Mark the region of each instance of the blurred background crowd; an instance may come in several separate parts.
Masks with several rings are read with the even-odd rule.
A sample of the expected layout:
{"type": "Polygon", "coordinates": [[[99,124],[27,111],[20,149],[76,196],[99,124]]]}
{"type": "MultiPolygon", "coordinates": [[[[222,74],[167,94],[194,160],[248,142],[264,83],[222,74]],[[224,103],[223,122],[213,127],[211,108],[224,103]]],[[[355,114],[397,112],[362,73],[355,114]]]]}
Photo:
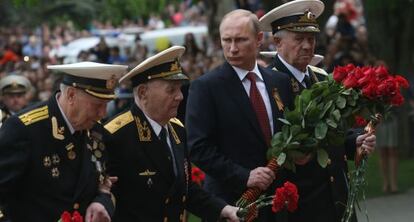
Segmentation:
{"type": "MultiPolygon", "coordinates": [[[[0,26],[0,79],[12,74],[26,76],[33,86],[25,96],[29,103],[47,100],[57,88],[60,76],[51,74],[46,65],[88,61],[116,64],[124,64],[132,68],[149,56],[172,45],[184,45],[187,49],[181,61],[185,73],[192,79],[199,77],[224,61],[219,40],[216,35],[220,13],[227,3],[227,9],[244,8],[255,12],[258,17],[263,16],[269,6],[268,1],[251,0],[221,1],[183,0],[181,1],[159,1],[163,8],[153,12],[147,12],[146,16],[135,16],[135,18],[124,18],[119,21],[92,19],[80,26],[78,21],[63,17],[57,22],[50,23],[47,19],[36,25],[14,24],[0,26]]],[[[318,65],[329,72],[336,66],[351,63],[358,65],[384,65],[390,68],[391,73],[410,71],[394,61],[390,62],[374,53],[381,47],[395,47],[385,42],[380,45],[374,45],[375,41],[370,41],[371,35],[405,35],[403,31],[393,34],[392,27],[400,25],[401,30],[408,26],[397,21],[389,24],[390,30],[376,28],[376,33],[369,33],[362,0],[336,0],[328,4],[324,14],[325,18],[321,24],[322,31],[317,40],[317,53],[324,56],[324,60],[318,65]]],[[[414,102],[413,91],[406,92],[407,105],[396,112],[392,125],[402,130],[399,135],[401,144],[386,144],[384,149],[378,145],[383,155],[383,172],[387,171],[387,165],[393,165],[396,160],[387,160],[387,156],[396,155],[384,150],[403,147],[405,153],[413,157],[413,140],[414,102]]],[[[109,115],[114,115],[128,105],[131,92],[127,85],[121,85],[117,91],[118,99],[110,105],[109,115]]],[[[261,51],[274,51],[275,47],[270,33],[266,33],[264,42],[261,46],[261,51]]],[[[8,5],[4,4],[0,11],[7,7],[18,7],[10,2],[16,2],[30,9],[26,1],[6,1],[8,5]]],[[[260,63],[266,66],[272,59],[258,55],[260,63]]],[[[388,189],[397,190],[396,185],[384,184],[384,192],[388,189]]],[[[412,73],[400,73],[412,81],[412,73]]],[[[413,19],[412,13],[404,21],[409,24],[413,19]]],[[[273,7],[287,1],[275,1],[273,7]]],[[[413,2],[409,0],[408,6],[412,8],[413,2]]],[[[376,1],[377,5],[386,2],[376,1]]],[[[125,1],[125,5],[132,1],[125,1]]],[[[384,178],[390,177],[384,174],[384,178]]]]}

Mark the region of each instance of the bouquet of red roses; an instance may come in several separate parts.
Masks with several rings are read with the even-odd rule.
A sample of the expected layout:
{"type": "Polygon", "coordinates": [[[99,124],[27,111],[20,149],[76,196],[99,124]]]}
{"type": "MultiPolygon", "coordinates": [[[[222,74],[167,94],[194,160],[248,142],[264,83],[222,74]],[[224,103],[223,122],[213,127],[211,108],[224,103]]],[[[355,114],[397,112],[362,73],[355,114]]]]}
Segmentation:
{"type": "Polygon", "coordinates": [[[58,222],[83,222],[83,218],[79,212],[75,210],[72,215],[70,212],[66,211],[63,212],[60,219],[59,218],[58,222]]]}
{"type": "MultiPolygon", "coordinates": [[[[369,122],[366,128],[367,132],[373,133],[376,125],[382,117],[386,115],[392,106],[400,106],[404,100],[400,92],[400,88],[408,88],[408,81],[400,76],[392,76],[385,67],[356,67],[351,64],[343,67],[336,67],[333,74],[328,76],[326,80],[314,84],[311,88],[303,90],[295,99],[295,108],[291,110],[286,109],[284,113],[284,119],[278,119],[285,124],[281,131],[275,134],[272,139],[268,154],[269,161],[267,167],[276,172],[281,166],[295,172],[295,165],[294,160],[304,158],[310,154],[315,154],[318,162],[321,167],[325,168],[329,160],[327,150],[332,147],[344,144],[346,131],[354,126],[356,116],[360,116],[369,122]]],[[[346,213],[352,215],[354,203],[364,181],[364,176],[366,157],[364,153],[358,153],[356,161],[358,167],[356,177],[351,177],[350,188],[350,195],[346,213]]],[[[260,190],[252,188],[246,191],[238,201],[237,206],[244,207],[255,201],[260,195],[260,190]]],[[[345,214],[344,218],[351,217],[345,214]]]]}

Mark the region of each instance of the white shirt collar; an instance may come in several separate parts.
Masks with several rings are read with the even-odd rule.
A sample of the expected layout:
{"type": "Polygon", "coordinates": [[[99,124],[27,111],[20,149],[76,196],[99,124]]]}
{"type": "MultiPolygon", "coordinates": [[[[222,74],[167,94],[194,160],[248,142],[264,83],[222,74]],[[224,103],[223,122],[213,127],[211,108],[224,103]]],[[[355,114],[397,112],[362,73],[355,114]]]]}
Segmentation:
{"type": "Polygon", "coordinates": [[[303,72],[294,67],[288,63],[278,54],[278,57],[287,68],[293,75],[298,81],[298,82],[302,83],[304,79],[305,75],[309,76],[308,68],[307,67],[306,72],[303,72]]]}
{"type": "Polygon", "coordinates": [[[166,129],[166,132],[168,132],[168,128],[166,126],[162,126],[152,119],[147,115],[144,112],[144,114],[148,120],[152,128],[157,136],[159,136],[160,132],[162,128],[162,127],[166,129]]]}
{"type": "Polygon", "coordinates": [[[240,80],[243,81],[248,73],[249,72],[253,72],[258,76],[256,77],[260,77],[256,80],[259,81],[264,81],[257,64],[257,62],[255,62],[255,66],[254,66],[253,70],[246,70],[233,66],[232,66],[235,71],[237,74],[240,80]]]}
{"type": "Polygon", "coordinates": [[[67,125],[69,129],[71,134],[74,134],[75,130],[74,128],[69,121],[67,117],[63,111],[58,101],[59,96],[60,98],[61,92],[60,92],[56,94],[55,97],[58,107],[61,113],[64,120],[65,120],[66,124],[67,125]]]}

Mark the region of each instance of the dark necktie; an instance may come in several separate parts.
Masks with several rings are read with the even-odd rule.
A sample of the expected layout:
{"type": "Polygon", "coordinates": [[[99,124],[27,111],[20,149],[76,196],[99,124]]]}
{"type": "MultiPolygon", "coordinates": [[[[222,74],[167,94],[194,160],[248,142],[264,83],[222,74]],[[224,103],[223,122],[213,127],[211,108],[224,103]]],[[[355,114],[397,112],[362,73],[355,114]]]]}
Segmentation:
{"type": "Polygon", "coordinates": [[[311,81],[309,75],[305,75],[303,81],[306,85],[306,88],[310,88],[312,84],[311,85],[311,81]]]}
{"type": "Polygon", "coordinates": [[[170,147],[167,142],[167,132],[165,128],[163,127],[162,126],[160,133],[159,132],[159,137],[162,143],[165,147],[168,157],[168,159],[172,161],[172,163],[175,176],[177,173],[176,165],[174,155],[171,148],[170,147]]]}
{"type": "Polygon", "coordinates": [[[266,145],[270,145],[271,136],[271,132],[269,120],[265,104],[256,84],[256,74],[253,72],[249,72],[246,77],[251,82],[249,95],[250,97],[250,101],[255,112],[262,132],[266,141],[266,145]]]}

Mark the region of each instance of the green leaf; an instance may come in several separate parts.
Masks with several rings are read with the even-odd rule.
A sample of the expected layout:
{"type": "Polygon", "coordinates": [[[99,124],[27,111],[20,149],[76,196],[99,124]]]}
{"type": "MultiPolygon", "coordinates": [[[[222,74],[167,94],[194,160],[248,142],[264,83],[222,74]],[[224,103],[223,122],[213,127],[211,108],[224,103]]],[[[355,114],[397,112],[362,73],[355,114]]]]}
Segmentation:
{"type": "Polygon", "coordinates": [[[310,137],[307,138],[303,140],[301,145],[305,148],[308,149],[314,147],[316,147],[318,144],[318,140],[314,138],[310,137]]]}
{"type": "Polygon", "coordinates": [[[328,158],[328,153],[323,149],[318,149],[317,152],[317,160],[319,164],[322,168],[325,168],[327,165],[329,157],[328,158]]]}
{"type": "Polygon", "coordinates": [[[287,154],[291,159],[302,159],[306,157],[306,154],[302,152],[295,150],[289,150],[288,149],[287,154]]]}
{"type": "Polygon", "coordinates": [[[293,150],[299,148],[300,147],[300,143],[296,141],[294,142],[293,142],[289,144],[288,144],[286,148],[289,150],[293,150]]]}
{"type": "Polygon", "coordinates": [[[281,152],[277,159],[277,162],[279,166],[282,166],[285,162],[286,158],[286,154],[282,152],[282,154],[281,152]]]}
{"type": "Polygon", "coordinates": [[[336,101],[336,105],[339,109],[343,109],[345,107],[346,103],[346,99],[344,97],[340,96],[339,96],[336,101]]]}
{"type": "Polygon", "coordinates": [[[314,131],[315,135],[315,138],[321,140],[325,138],[328,128],[327,124],[324,122],[320,121],[316,126],[314,131]]]}
{"type": "Polygon", "coordinates": [[[352,90],[353,89],[348,89],[344,90],[341,94],[346,95],[350,95],[352,90]]]}
{"type": "Polygon", "coordinates": [[[328,125],[333,128],[337,128],[337,123],[333,120],[329,118],[327,119],[326,120],[327,125],[328,125]]]}
{"type": "Polygon", "coordinates": [[[301,96],[303,97],[301,97],[304,104],[309,104],[307,103],[311,102],[311,95],[312,91],[308,89],[304,89],[301,93],[301,96]]]}
{"type": "Polygon", "coordinates": [[[284,125],[282,128],[282,134],[284,139],[287,139],[290,135],[290,129],[288,125],[284,125]]]}
{"type": "Polygon", "coordinates": [[[296,167],[292,160],[291,159],[287,159],[289,160],[286,160],[283,166],[285,168],[294,172],[295,174],[296,170],[296,167]]]}
{"type": "Polygon", "coordinates": [[[291,133],[292,136],[296,136],[301,130],[302,129],[301,126],[297,125],[292,125],[290,129],[291,133]]]}
{"type": "Polygon", "coordinates": [[[301,118],[301,113],[297,110],[296,109],[292,111],[285,111],[285,119],[291,123],[292,124],[300,124],[301,118]]]}
{"type": "Polygon", "coordinates": [[[333,101],[331,100],[327,102],[324,106],[321,113],[320,112],[319,118],[322,119],[325,114],[329,109],[332,105],[333,103],[333,101]]]}
{"type": "Polygon", "coordinates": [[[307,133],[301,133],[297,135],[294,137],[295,142],[296,141],[301,141],[308,137],[310,135],[307,133]]]}
{"type": "Polygon", "coordinates": [[[276,133],[273,137],[271,141],[271,146],[275,148],[280,148],[282,146],[283,142],[283,136],[281,132],[277,132],[279,133],[276,133]]]}
{"type": "Polygon", "coordinates": [[[332,113],[331,115],[334,119],[335,121],[339,121],[341,117],[340,111],[337,109],[335,109],[332,113]]]}
{"type": "Polygon", "coordinates": [[[282,118],[278,118],[278,120],[287,125],[291,125],[291,123],[287,120],[282,118]]]}

